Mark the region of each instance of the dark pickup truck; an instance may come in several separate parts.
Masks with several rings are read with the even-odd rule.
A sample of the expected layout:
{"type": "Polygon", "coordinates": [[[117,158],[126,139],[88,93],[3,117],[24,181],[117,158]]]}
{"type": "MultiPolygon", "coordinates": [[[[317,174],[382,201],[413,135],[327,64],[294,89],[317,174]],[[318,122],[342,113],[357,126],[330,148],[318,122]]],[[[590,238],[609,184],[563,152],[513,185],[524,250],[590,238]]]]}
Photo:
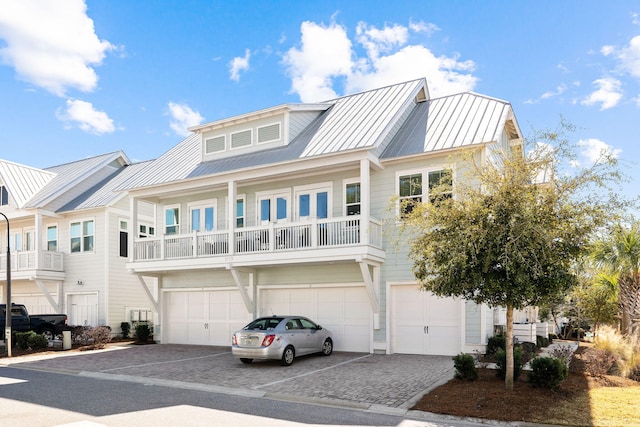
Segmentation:
{"type": "MultiPolygon", "coordinates": [[[[48,340],[52,340],[55,336],[60,335],[67,325],[67,315],[63,314],[47,314],[29,315],[27,308],[21,304],[11,304],[11,324],[12,332],[20,332],[33,331],[40,334],[44,334],[48,340]]],[[[6,321],[6,304],[0,304],[0,336],[4,336],[4,332],[6,321]]]]}

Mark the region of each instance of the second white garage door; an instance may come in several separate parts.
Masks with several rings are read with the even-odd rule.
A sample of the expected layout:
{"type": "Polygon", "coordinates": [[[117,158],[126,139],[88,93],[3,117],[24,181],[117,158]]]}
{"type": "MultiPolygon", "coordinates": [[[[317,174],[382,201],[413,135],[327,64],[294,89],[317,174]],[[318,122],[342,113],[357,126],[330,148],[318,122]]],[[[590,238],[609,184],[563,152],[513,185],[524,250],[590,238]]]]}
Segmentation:
{"type": "Polygon", "coordinates": [[[397,353],[443,355],[456,355],[461,351],[462,347],[461,327],[462,323],[462,303],[458,300],[451,298],[439,298],[428,292],[418,290],[417,285],[397,285],[391,287],[391,330],[392,352],[397,353]]]}
{"type": "Polygon", "coordinates": [[[260,312],[261,316],[290,314],[307,316],[332,332],[335,350],[340,351],[369,352],[370,348],[372,326],[371,315],[371,308],[366,291],[364,286],[343,287],[293,288],[265,289],[260,290],[260,312]]]}
{"type": "Polygon", "coordinates": [[[235,290],[217,290],[215,291],[171,291],[164,294],[165,301],[166,315],[163,321],[167,335],[167,342],[178,344],[211,345],[230,346],[232,333],[240,329],[248,323],[250,318],[239,292],[235,290]]]}

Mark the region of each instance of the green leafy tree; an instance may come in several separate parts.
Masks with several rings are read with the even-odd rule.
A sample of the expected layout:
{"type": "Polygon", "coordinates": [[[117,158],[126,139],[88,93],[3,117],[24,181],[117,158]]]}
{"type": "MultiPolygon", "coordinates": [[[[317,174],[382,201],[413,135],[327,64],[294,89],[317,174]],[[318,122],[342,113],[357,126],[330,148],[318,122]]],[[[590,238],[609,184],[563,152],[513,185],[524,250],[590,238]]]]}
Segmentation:
{"type": "Polygon", "coordinates": [[[447,194],[447,184],[431,189],[431,201],[402,207],[401,231],[411,242],[410,257],[413,263],[414,274],[424,289],[440,296],[454,296],[495,307],[501,306],[507,309],[505,387],[512,391],[514,370],[513,351],[513,310],[542,304],[565,293],[578,282],[571,266],[585,252],[591,232],[604,225],[609,214],[620,204],[615,195],[605,190],[620,178],[615,159],[605,156],[589,168],[576,170],[571,174],[565,173],[561,166],[575,160],[575,152],[565,135],[574,128],[563,122],[556,131],[539,132],[534,135],[528,157],[504,153],[498,162],[483,162],[479,152],[471,151],[451,161],[456,174],[454,197],[437,197],[438,193],[447,194]]]}
{"type": "Polygon", "coordinates": [[[596,335],[601,324],[613,324],[617,322],[618,312],[617,276],[599,273],[595,277],[591,276],[582,281],[572,292],[571,299],[575,301],[583,319],[587,319],[593,324],[596,335]]]}
{"type": "Polygon", "coordinates": [[[598,266],[605,268],[610,272],[617,275],[618,301],[621,314],[621,329],[623,333],[630,334],[640,329],[640,223],[636,223],[628,227],[621,225],[616,225],[610,233],[594,245],[592,255],[598,266]]]}

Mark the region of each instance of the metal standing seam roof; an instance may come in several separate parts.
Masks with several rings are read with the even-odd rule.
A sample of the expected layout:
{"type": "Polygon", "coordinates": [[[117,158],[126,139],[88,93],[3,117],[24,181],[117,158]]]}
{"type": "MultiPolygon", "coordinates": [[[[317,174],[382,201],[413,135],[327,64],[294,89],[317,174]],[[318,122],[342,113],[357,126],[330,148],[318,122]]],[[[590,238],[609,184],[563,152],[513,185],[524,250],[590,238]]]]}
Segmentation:
{"type": "MultiPolygon", "coordinates": [[[[277,163],[291,160],[335,153],[344,151],[377,146],[382,142],[395,122],[414,100],[421,90],[427,91],[425,78],[411,81],[318,103],[310,104],[317,107],[328,106],[306,129],[286,146],[268,149],[202,162],[201,137],[199,133],[192,134],[153,162],[128,183],[128,188],[139,188],[223,172],[277,163]]],[[[305,108],[306,104],[290,105],[291,109],[305,108]]],[[[233,121],[236,117],[230,117],[227,121],[233,121]]],[[[207,124],[197,128],[207,128],[207,124]]],[[[213,124],[226,122],[222,120],[213,124]]]]}
{"type": "Polygon", "coordinates": [[[430,100],[420,103],[407,120],[400,131],[396,134],[383,153],[380,158],[393,158],[478,144],[497,141],[512,111],[510,103],[500,100],[469,92],[430,100]]]}
{"type": "Polygon", "coordinates": [[[132,177],[141,172],[152,161],[147,161],[129,165],[116,170],[113,174],[106,178],[101,182],[92,187],[58,210],[58,212],[66,212],[76,210],[95,208],[109,206],[120,198],[124,197],[124,193],[115,190],[118,189],[127,189],[127,182],[130,182],[132,177]]]}
{"type": "Polygon", "coordinates": [[[24,207],[28,200],[32,198],[37,193],[49,182],[55,177],[55,173],[3,160],[0,160],[0,178],[10,193],[18,208],[24,207]]]}
{"type": "Polygon", "coordinates": [[[118,151],[97,156],[45,169],[48,172],[54,175],[52,179],[36,194],[26,203],[25,207],[30,208],[39,208],[46,207],[51,202],[61,195],[72,189],[76,185],[98,170],[100,170],[114,161],[121,160],[126,164],[131,163],[122,151],[118,151]]]}

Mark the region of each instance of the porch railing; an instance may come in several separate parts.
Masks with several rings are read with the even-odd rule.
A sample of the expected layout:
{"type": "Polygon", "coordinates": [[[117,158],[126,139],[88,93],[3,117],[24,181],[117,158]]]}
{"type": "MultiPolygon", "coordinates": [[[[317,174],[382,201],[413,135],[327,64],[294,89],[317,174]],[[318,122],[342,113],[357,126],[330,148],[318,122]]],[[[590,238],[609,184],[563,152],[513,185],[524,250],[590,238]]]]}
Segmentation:
{"type": "MultiPolygon", "coordinates": [[[[63,258],[63,253],[47,251],[40,251],[37,258],[36,255],[36,251],[17,251],[11,253],[11,271],[44,270],[61,272],[64,271],[63,258]]],[[[0,272],[6,271],[6,253],[0,255],[0,272]]]]}
{"type": "Polygon", "coordinates": [[[382,227],[380,222],[375,220],[369,221],[367,233],[363,233],[362,222],[359,216],[324,219],[316,219],[311,221],[288,223],[282,223],[236,229],[232,234],[228,231],[200,232],[178,235],[166,235],[159,237],[137,239],[134,243],[134,261],[141,261],[220,256],[224,255],[321,249],[325,248],[368,244],[373,247],[382,248],[382,227]],[[369,242],[364,241],[366,235],[369,242]]]}

